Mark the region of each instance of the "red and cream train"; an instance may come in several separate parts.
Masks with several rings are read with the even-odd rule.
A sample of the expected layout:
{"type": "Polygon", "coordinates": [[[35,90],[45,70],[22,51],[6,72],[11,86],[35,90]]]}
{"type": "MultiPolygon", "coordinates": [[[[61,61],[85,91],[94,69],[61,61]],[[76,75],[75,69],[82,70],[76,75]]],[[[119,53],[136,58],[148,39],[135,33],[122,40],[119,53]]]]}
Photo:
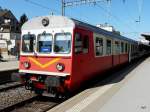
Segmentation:
{"type": "Polygon", "coordinates": [[[26,88],[32,90],[36,92],[42,92],[46,90],[51,93],[64,93],[67,91],[73,91],[79,87],[80,87],[82,83],[88,80],[96,75],[101,75],[101,73],[107,70],[125,63],[129,62],[138,56],[137,53],[139,45],[138,42],[114,33],[103,30],[99,28],[80,21],[61,16],[44,16],[42,17],[37,17],[30,20],[24,24],[22,28],[21,49],[20,55],[19,74],[13,75],[13,79],[17,80],[19,78],[24,83],[26,88]]]}

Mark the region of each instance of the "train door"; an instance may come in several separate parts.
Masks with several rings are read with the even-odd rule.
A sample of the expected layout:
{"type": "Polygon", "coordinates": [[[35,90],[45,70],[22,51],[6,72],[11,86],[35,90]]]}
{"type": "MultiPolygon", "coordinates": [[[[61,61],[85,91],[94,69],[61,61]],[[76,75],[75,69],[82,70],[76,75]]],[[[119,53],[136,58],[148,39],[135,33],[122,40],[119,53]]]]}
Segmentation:
{"type": "Polygon", "coordinates": [[[109,61],[108,65],[108,69],[112,68],[113,64],[113,52],[112,54],[113,50],[113,46],[112,48],[113,44],[113,42],[111,38],[107,37],[106,36],[105,47],[104,45],[105,49],[105,56],[106,56],[108,61],[109,61]]]}
{"type": "Polygon", "coordinates": [[[91,73],[87,70],[90,70],[90,52],[89,54],[90,50],[90,39],[91,33],[87,31],[77,29],[75,32],[74,43],[74,67],[75,67],[77,71],[75,71],[76,75],[79,75],[77,80],[86,80],[86,77],[88,80],[88,72],[91,73]]]}
{"type": "Polygon", "coordinates": [[[113,59],[112,57],[113,61],[113,66],[117,66],[120,62],[120,41],[115,39],[113,42],[113,59]]]}

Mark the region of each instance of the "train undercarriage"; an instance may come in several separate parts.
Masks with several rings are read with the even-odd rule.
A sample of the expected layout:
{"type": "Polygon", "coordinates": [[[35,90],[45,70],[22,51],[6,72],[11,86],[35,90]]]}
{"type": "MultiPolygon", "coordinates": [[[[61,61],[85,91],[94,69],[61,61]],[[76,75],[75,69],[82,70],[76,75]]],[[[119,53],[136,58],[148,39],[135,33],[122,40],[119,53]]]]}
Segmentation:
{"type": "Polygon", "coordinates": [[[37,75],[25,73],[13,73],[12,76],[12,80],[15,81],[19,81],[24,84],[25,88],[28,90],[34,91],[36,94],[41,95],[45,92],[46,92],[55,96],[56,97],[64,97],[68,95],[68,91],[67,82],[68,77],[53,76],[41,75],[37,75]]]}

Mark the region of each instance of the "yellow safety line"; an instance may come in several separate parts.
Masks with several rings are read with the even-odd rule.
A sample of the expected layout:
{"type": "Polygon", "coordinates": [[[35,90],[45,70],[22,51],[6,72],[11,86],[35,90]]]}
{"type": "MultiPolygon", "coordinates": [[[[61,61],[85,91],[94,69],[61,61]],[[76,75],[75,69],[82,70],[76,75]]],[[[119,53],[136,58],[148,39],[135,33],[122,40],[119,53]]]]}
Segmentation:
{"type": "Polygon", "coordinates": [[[61,59],[62,58],[56,58],[51,61],[47,62],[49,63],[42,64],[38,61],[35,59],[31,57],[28,58],[28,59],[35,63],[37,65],[41,67],[41,68],[45,68],[53,64],[61,59]]]}

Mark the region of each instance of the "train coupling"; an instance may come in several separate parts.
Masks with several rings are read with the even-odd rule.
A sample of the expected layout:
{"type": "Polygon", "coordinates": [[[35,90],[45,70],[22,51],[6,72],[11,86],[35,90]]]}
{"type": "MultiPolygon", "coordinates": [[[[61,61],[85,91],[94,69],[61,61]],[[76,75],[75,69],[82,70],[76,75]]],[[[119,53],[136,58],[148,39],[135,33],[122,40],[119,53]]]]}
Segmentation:
{"type": "Polygon", "coordinates": [[[61,78],[59,77],[54,76],[56,77],[53,76],[48,76],[45,81],[45,85],[48,87],[59,87],[61,84],[61,78]]]}

